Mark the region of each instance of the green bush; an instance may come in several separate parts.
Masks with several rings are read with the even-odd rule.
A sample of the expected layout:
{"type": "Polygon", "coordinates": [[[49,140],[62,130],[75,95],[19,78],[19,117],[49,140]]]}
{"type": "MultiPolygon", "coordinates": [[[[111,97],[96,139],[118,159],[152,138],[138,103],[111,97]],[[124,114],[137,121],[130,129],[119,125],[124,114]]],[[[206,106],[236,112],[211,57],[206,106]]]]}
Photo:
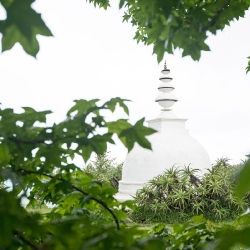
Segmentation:
{"type": "Polygon", "coordinates": [[[112,185],[112,187],[118,190],[119,184],[119,180],[121,180],[122,174],[122,169],[123,163],[118,164],[115,162],[115,158],[110,159],[109,156],[109,152],[105,152],[104,154],[98,155],[96,153],[95,160],[90,162],[84,170],[87,174],[90,174],[95,178],[101,181],[108,182],[112,185]]]}
{"type": "Polygon", "coordinates": [[[183,222],[194,216],[202,214],[207,218],[214,221],[230,220],[233,219],[245,210],[250,203],[249,195],[246,195],[243,200],[236,197],[235,192],[236,181],[233,177],[237,172],[241,165],[232,166],[228,164],[228,158],[222,158],[217,160],[211,169],[207,173],[200,177],[197,176],[198,170],[189,168],[190,166],[181,168],[173,167],[162,174],[157,176],[148,182],[142,189],[138,191],[135,198],[136,206],[130,217],[137,222],[141,223],[164,222],[168,223],[183,222]]]}
{"type": "Polygon", "coordinates": [[[155,225],[152,229],[152,233],[165,242],[167,250],[192,249],[201,249],[206,250],[219,249],[223,250],[226,249],[240,250],[245,249],[250,249],[245,246],[250,244],[241,240],[247,235],[243,235],[249,232],[249,227],[250,214],[243,214],[236,219],[234,223],[223,223],[217,224],[205,219],[202,215],[194,217],[182,224],[175,223],[171,225],[159,224],[155,225]]]}

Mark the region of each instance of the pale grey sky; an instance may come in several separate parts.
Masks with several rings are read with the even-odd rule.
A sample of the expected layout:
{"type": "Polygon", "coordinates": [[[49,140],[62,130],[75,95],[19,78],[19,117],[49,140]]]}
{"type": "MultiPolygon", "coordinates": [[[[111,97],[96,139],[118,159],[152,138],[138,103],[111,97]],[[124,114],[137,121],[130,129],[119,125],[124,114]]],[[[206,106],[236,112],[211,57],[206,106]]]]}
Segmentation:
{"type": "MultiPolygon", "coordinates": [[[[97,9],[81,0],[38,0],[34,6],[36,10],[42,13],[43,18],[54,34],[54,38],[39,37],[41,49],[36,60],[24,53],[18,44],[13,49],[0,55],[1,83],[0,99],[5,107],[15,107],[30,106],[39,110],[52,109],[54,113],[50,120],[61,121],[75,99],[87,99],[98,98],[104,101],[117,96],[133,100],[130,104],[130,121],[134,122],[143,117],[153,120],[160,112],[160,106],[153,101],[158,94],[159,76],[164,63],[157,65],[156,56],[152,56],[152,47],[146,47],[133,41],[134,31],[130,24],[122,23],[122,12],[118,10],[117,1],[113,1],[113,7],[107,11],[97,9]]],[[[218,35],[209,37],[208,43],[212,51],[203,53],[200,62],[193,62],[189,57],[181,58],[180,52],[176,51],[175,55],[165,55],[168,66],[172,70],[173,82],[176,88],[174,94],[180,99],[173,107],[174,112],[177,116],[190,119],[185,123],[190,132],[206,149],[212,161],[221,156],[226,156],[237,162],[250,152],[250,74],[246,75],[245,70],[247,63],[246,57],[250,55],[250,11],[245,18],[233,23],[218,35]]],[[[117,157],[118,161],[123,161],[127,152],[119,142],[116,147],[110,147],[113,156],[117,157]]],[[[121,113],[117,112],[113,118],[120,118],[121,113]]],[[[0,12],[0,18],[4,18],[4,13],[0,12]]]]}

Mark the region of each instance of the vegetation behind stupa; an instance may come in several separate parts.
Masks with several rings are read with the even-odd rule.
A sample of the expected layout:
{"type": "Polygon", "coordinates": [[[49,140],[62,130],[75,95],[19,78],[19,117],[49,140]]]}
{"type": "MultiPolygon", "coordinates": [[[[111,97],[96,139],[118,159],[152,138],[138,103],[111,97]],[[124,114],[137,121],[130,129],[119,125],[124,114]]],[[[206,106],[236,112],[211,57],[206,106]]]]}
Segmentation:
{"type": "MultiPolygon", "coordinates": [[[[250,194],[246,195],[243,200],[238,199],[235,194],[235,188],[236,184],[235,177],[237,173],[244,163],[236,165],[231,165],[228,158],[221,158],[216,160],[211,169],[207,171],[204,175],[200,174],[199,170],[190,168],[191,166],[178,167],[174,166],[170,169],[150,180],[142,189],[138,191],[135,197],[135,206],[133,211],[129,216],[132,220],[138,223],[145,223],[147,224],[159,222],[173,223],[178,222],[182,223],[194,216],[203,214],[205,218],[215,221],[223,221],[232,220],[245,211],[250,204],[250,194]]],[[[117,164],[114,158],[110,160],[108,152],[98,156],[86,167],[85,171],[101,181],[109,182],[114,188],[118,190],[118,183],[121,179],[122,169],[122,164],[117,164]]]]}
{"type": "Polygon", "coordinates": [[[199,170],[193,169],[189,166],[182,167],[178,168],[174,166],[170,169],[150,180],[142,189],[138,191],[135,198],[136,204],[135,208],[132,214],[132,219],[140,223],[164,222],[168,223],[183,222],[195,215],[199,215],[203,214],[206,218],[214,221],[229,220],[233,219],[246,210],[250,203],[250,195],[248,194],[241,200],[236,197],[235,190],[236,183],[234,177],[242,165],[230,165],[228,158],[222,158],[217,160],[210,170],[203,175],[199,177],[199,170]]]}

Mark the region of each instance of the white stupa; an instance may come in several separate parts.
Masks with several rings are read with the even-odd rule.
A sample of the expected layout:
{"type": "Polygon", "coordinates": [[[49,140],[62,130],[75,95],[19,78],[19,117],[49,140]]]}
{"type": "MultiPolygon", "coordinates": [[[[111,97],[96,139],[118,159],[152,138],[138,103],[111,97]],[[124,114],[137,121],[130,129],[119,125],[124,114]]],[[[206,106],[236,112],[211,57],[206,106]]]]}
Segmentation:
{"type": "Polygon", "coordinates": [[[206,151],[198,141],[189,135],[189,131],[185,129],[185,122],[188,120],[179,118],[169,109],[178,100],[176,96],[171,93],[174,89],[174,87],[171,83],[172,79],[169,75],[170,71],[167,67],[165,62],[164,68],[161,72],[163,75],[158,79],[162,82],[157,89],[161,92],[157,97],[155,101],[161,106],[163,107],[162,112],[154,119],[148,121],[148,125],[159,132],[147,137],[152,146],[152,150],[145,149],[136,144],[134,148],[128,153],[123,166],[122,179],[119,183],[119,192],[117,195],[117,199],[121,201],[131,199],[138,189],[141,189],[146,182],[156,176],[162,173],[173,166],[187,166],[190,164],[191,169],[192,168],[200,169],[202,173],[207,169],[211,167],[210,159],[206,151]]]}

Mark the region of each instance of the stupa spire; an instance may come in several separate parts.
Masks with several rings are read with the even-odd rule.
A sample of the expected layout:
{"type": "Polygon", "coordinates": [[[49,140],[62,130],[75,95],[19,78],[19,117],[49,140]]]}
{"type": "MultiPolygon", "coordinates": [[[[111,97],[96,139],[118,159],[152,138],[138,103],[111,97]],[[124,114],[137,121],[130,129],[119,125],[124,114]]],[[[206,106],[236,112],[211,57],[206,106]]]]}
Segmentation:
{"type": "Polygon", "coordinates": [[[178,101],[178,98],[170,92],[171,92],[175,89],[173,85],[170,82],[174,79],[171,77],[167,75],[170,74],[170,69],[168,69],[166,63],[166,59],[164,63],[164,69],[160,72],[163,74],[159,79],[162,83],[159,85],[158,90],[162,93],[157,96],[155,100],[159,105],[163,107],[162,111],[170,111],[170,109],[169,108],[174,105],[174,103],[178,101]]]}
{"type": "Polygon", "coordinates": [[[164,70],[167,70],[166,60],[165,59],[164,66],[164,70]]]}

